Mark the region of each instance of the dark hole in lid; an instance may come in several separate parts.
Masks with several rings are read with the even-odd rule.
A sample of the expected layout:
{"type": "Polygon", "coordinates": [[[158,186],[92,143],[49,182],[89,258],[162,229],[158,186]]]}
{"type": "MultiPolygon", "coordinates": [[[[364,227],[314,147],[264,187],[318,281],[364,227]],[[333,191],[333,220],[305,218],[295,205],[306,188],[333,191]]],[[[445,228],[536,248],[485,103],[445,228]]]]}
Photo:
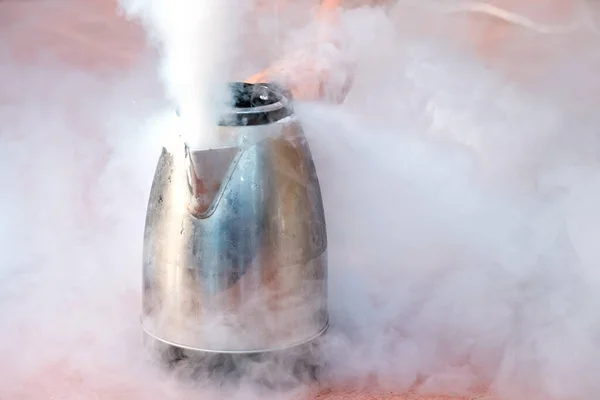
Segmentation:
{"type": "Polygon", "coordinates": [[[266,106],[276,103],[282,100],[282,96],[271,87],[261,84],[251,84],[240,82],[230,83],[231,100],[229,105],[235,108],[250,108],[266,106]]]}
{"type": "MultiPolygon", "coordinates": [[[[233,82],[228,85],[230,95],[228,105],[232,109],[228,112],[224,112],[217,125],[226,126],[240,126],[263,125],[272,123],[293,114],[293,111],[288,102],[292,100],[291,93],[287,90],[274,83],[264,83],[252,84],[241,82],[233,82]],[[279,102],[283,103],[278,107],[267,110],[261,110],[257,108],[275,104],[279,102]]],[[[177,115],[180,115],[179,109],[176,110],[177,115]]]]}

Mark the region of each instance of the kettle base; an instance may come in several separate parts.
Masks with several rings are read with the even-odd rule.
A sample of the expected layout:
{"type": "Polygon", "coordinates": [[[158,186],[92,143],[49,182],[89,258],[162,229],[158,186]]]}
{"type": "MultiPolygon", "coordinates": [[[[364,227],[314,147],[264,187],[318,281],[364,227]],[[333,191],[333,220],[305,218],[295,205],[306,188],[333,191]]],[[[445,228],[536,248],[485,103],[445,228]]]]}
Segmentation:
{"type": "Polygon", "coordinates": [[[321,336],[326,333],[329,327],[329,323],[326,323],[324,327],[315,334],[300,342],[294,343],[284,347],[266,348],[254,350],[231,350],[221,349],[217,350],[186,346],[163,339],[151,333],[142,326],[144,337],[144,343],[147,343],[146,339],[153,339],[158,346],[161,342],[164,346],[178,348],[185,352],[193,354],[199,353],[200,354],[206,353],[225,354],[262,354],[283,351],[293,349],[304,345],[314,341],[321,336]]]}
{"type": "Polygon", "coordinates": [[[154,360],[171,371],[175,371],[181,378],[196,380],[207,380],[212,384],[218,386],[237,386],[242,382],[272,391],[277,390],[287,391],[297,387],[318,381],[325,367],[325,363],[319,339],[326,332],[327,327],[317,335],[302,343],[282,349],[248,352],[224,352],[206,351],[184,348],[164,342],[144,332],[143,337],[144,345],[154,360]]]}

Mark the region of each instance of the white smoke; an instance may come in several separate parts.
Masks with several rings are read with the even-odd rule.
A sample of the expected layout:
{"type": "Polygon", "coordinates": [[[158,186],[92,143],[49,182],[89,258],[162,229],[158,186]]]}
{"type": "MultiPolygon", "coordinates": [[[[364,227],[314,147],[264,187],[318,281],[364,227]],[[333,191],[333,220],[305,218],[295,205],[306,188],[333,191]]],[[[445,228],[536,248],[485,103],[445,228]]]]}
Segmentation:
{"type": "Polygon", "coordinates": [[[483,385],[508,398],[596,398],[600,389],[594,377],[595,363],[600,355],[599,320],[593,316],[600,299],[596,294],[597,274],[591,251],[600,226],[596,226],[592,204],[597,197],[598,151],[597,117],[589,113],[589,103],[599,92],[575,100],[572,96],[592,81],[591,75],[582,72],[584,63],[597,64],[597,38],[567,50],[564,39],[536,38],[558,45],[552,53],[578,57],[542,66],[544,89],[532,83],[528,92],[485,70],[458,51],[449,51],[448,41],[423,39],[402,42],[372,12],[361,10],[345,15],[349,26],[383,33],[370,47],[369,59],[360,59],[352,93],[340,109],[307,108],[303,113],[314,148],[318,151],[329,222],[333,326],[344,334],[331,336],[332,377],[355,382],[373,375],[384,385],[408,389],[422,379],[421,391],[453,391],[463,395],[483,385]]]}
{"type": "Polygon", "coordinates": [[[127,14],[140,20],[148,27],[149,38],[159,46],[162,55],[161,70],[168,96],[180,110],[183,136],[192,148],[210,148],[220,145],[213,129],[227,100],[226,84],[230,80],[233,71],[232,58],[236,51],[235,47],[240,19],[239,14],[244,4],[231,0],[124,0],[123,5],[127,14]]]}
{"type": "MultiPolygon", "coordinates": [[[[340,22],[346,60],[355,60],[353,89],[341,107],[316,103],[297,106],[317,160],[328,219],[332,329],[323,342],[326,366],[320,385],[364,388],[374,384],[397,392],[420,386],[420,392],[463,394],[482,389],[513,399],[596,399],[600,394],[595,372],[600,365],[598,272],[600,228],[596,208],[600,200],[599,119],[594,112],[599,95],[594,82],[598,64],[597,39],[583,34],[548,36],[522,34],[521,50],[542,48],[552,62],[536,64],[538,75],[524,84],[482,66],[482,61],[448,39],[428,36],[393,25],[382,11],[362,9],[342,13],[340,22]]],[[[142,234],[147,195],[162,138],[170,134],[166,116],[172,109],[165,103],[151,64],[108,78],[54,64],[25,65],[3,52],[0,61],[0,176],[3,186],[0,198],[0,339],[0,399],[50,399],[263,399],[282,395],[214,387],[214,376],[195,382],[159,370],[144,358],[139,324],[142,234]]],[[[200,53],[185,53],[195,46],[188,41],[167,52],[168,40],[186,40],[179,14],[199,22],[208,15],[195,8],[150,15],[130,3],[131,9],[154,26],[165,51],[163,75],[170,100],[186,95],[185,76],[194,76],[200,94],[213,83],[199,78],[219,75],[197,54],[220,50],[209,42],[200,53]],[[177,33],[153,19],[157,14],[177,23],[177,33]],[[191,65],[178,65],[178,59],[189,57],[191,65]]],[[[228,34],[216,25],[212,39],[228,34]]],[[[273,372],[258,364],[253,374],[273,372]]],[[[284,396],[305,395],[310,386],[284,396]]],[[[230,53],[216,55],[227,66],[230,53]]],[[[436,24],[443,24],[447,17],[435,17],[436,24]]]]}

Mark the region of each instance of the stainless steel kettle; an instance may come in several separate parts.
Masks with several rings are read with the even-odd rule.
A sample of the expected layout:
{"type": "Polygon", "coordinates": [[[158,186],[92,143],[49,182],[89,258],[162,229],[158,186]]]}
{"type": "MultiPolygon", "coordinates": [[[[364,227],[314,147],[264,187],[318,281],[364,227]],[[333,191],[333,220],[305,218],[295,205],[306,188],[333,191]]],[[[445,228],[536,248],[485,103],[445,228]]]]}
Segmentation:
{"type": "Polygon", "coordinates": [[[232,104],[214,130],[224,145],[210,149],[192,149],[184,141],[172,148],[163,148],[154,177],[148,205],[144,238],[142,327],[147,337],[169,346],[197,351],[223,353],[256,353],[288,348],[310,342],[325,332],[328,326],[327,291],[327,243],[326,226],[319,182],[309,147],[286,92],[271,84],[231,83],[232,104]]]}

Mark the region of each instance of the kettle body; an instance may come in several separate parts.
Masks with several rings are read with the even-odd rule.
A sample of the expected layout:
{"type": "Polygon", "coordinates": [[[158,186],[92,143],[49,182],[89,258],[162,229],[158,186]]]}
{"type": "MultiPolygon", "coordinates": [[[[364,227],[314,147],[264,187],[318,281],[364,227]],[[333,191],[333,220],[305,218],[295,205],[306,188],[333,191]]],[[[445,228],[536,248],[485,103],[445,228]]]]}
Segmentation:
{"type": "Polygon", "coordinates": [[[327,232],[319,181],[307,140],[284,92],[271,85],[237,84],[235,107],[217,128],[224,139],[221,147],[209,149],[191,149],[184,142],[162,150],[153,181],[147,210],[143,252],[142,327],[147,336],[166,345],[189,350],[222,353],[251,353],[285,349],[309,342],[324,333],[328,326],[327,291],[327,232]],[[257,105],[247,100],[257,96],[264,100],[257,105]]]}

